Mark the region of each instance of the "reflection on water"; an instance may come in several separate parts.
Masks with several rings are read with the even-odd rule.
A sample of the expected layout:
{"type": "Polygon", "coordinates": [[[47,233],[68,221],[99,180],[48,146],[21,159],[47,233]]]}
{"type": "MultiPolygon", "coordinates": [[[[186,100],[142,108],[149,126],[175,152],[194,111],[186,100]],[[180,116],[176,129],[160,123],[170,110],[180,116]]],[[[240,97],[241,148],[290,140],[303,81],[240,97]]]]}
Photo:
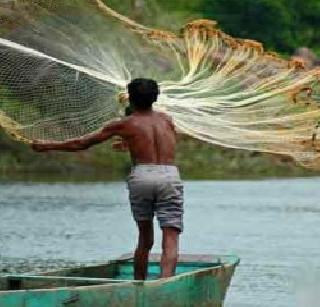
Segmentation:
{"type": "MultiPolygon", "coordinates": [[[[186,182],[186,201],[185,232],[181,239],[181,251],[187,253],[215,253],[226,254],[233,253],[239,255],[242,261],[240,266],[237,270],[227,298],[226,306],[231,307],[303,306],[306,301],[312,307],[311,303],[316,292],[306,288],[302,280],[310,281],[307,272],[320,270],[320,247],[319,243],[320,229],[320,178],[312,179],[249,181],[186,182]]],[[[46,267],[65,266],[81,263],[101,262],[132,250],[135,245],[136,235],[135,226],[131,219],[125,183],[73,184],[17,184],[0,184],[0,209],[1,214],[0,233],[0,270],[27,270],[46,267]]],[[[155,250],[160,251],[160,232],[157,230],[155,250]]],[[[314,281],[320,275],[315,274],[314,281]]]]}

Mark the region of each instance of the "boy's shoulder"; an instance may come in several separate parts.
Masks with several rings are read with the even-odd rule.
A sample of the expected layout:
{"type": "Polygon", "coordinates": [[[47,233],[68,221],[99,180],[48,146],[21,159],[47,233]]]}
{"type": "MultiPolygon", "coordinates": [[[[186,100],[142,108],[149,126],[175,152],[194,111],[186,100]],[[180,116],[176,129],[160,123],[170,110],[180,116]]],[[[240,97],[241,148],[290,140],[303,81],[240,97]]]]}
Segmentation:
{"type": "Polygon", "coordinates": [[[173,117],[172,117],[169,115],[163,112],[159,112],[159,111],[157,112],[162,119],[166,121],[173,131],[175,131],[175,126],[174,122],[173,117]]]}
{"type": "Polygon", "coordinates": [[[171,122],[173,122],[173,118],[169,115],[163,112],[157,111],[155,111],[159,116],[171,122]]]}

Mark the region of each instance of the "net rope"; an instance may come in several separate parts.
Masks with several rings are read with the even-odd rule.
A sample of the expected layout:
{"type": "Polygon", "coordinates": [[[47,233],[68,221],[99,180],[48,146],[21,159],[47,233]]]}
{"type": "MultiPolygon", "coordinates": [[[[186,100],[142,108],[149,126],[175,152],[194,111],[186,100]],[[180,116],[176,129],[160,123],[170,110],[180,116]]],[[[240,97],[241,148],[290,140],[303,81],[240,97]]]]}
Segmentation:
{"type": "Polygon", "coordinates": [[[320,168],[320,123],[320,69],[316,68],[307,70],[301,60],[286,60],[274,53],[267,52],[259,42],[234,38],[221,31],[214,20],[196,20],[185,25],[179,33],[158,30],[141,25],[115,11],[99,0],[43,1],[22,0],[0,5],[0,126],[15,139],[28,143],[34,140],[63,141],[84,136],[100,129],[111,121],[122,117],[126,103],[119,103],[119,94],[126,92],[126,85],[132,78],[147,77],[156,79],[161,87],[161,94],[155,108],[172,116],[179,131],[203,141],[227,147],[288,155],[303,165],[314,168],[320,168]]]}

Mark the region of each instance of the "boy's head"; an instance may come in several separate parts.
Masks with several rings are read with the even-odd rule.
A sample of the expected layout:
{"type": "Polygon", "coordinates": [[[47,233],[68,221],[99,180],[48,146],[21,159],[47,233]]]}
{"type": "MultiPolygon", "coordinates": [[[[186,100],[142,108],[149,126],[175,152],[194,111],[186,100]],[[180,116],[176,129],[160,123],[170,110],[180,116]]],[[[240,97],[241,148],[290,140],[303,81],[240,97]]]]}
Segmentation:
{"type": "Polygon", "coordinates": [[[135,79],[131,81],[128,85],[129,100],[131,105],[137,110],[148,110],[152,108],[152,104],[156,101],[160,92],[159,87],[156,81],[149,79],[138,78],[140,79],[135,79]]]}

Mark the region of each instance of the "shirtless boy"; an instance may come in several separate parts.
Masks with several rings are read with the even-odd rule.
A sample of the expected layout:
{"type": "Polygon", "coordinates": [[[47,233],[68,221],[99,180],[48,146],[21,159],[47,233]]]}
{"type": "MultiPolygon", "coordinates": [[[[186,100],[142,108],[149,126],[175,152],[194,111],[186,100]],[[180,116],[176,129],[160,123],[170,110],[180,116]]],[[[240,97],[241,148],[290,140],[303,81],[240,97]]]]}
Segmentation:
{"type": "Polygon", "coordinates": [[[52,150],[73,151],[85,150],[94,145],[105,141],[114,136],[119,136],[127,143],[131,156],[133,167],[128,179],[129,196],[133,215],[139,230],[139,239],[134,258],[135,272],[135,279],[142,280],[146,279],[149,253],[153,245],[154,236],[153,225],[153,216],[156,215],[163,234],[162,241],[161,277],[169,277],[174,275],[177,261],[179,236],[183,229],[183,188],[178,169],[174,166],[176,138],[174,123],[166,114],[154,111],[151,106],[157,100],[159,93],[159,87],[155,81],[147,79],[135,79],[128,86],[130,106],[133,111],[131,115],[121,120],[108,124],[98,132],[78,139],[74,139],[63,143],[59,142],[44,143],[39,141],[34,142],[33,149],[39,152],[52,150]]]}

